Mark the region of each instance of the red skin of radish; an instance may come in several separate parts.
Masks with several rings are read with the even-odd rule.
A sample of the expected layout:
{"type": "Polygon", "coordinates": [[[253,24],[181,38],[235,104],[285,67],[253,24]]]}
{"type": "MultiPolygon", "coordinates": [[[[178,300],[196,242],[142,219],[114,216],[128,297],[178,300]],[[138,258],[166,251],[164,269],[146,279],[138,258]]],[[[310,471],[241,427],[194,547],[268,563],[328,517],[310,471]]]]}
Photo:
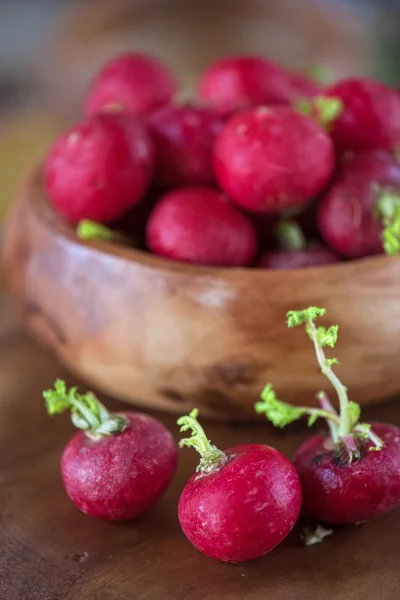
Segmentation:
{"type": "Polygon", "coordinates": [[[299,250],[290,250],[280,249],[267,251],[261,258],[259,262],[259,267],[263,268],[278,269],[294,269],[321,266],[339,262],[338,256],[331,250],[318,242],[314,242],[309,244],[307,248],[299,250]]]}
{"type": "Polygon", "coordinates": [[[209,188],[200,187],[174,189],[162,197],[149,217],[146,234],[147,244],[151,251],[163,257],[201,265],[222,266],[245,266],[251,263],[257,251],[257,236],[250,218],[243,214],[220,193],[209,188]]]}
{"type": "Polygon", "coordinates": [[[217,134],[222,128],[223,120],[214,112],[205,108],[186,105],[180,106],[169,106],[161,108],[150,115],[147,121],[156,151],[156,181],[160,186],[169,187],[178,187],[186,185],[211,185],[214,180],[212,164],[212,145],[217,134]]]}
{"type": "Polygon", "coordinates": [[[327,133],[313,120],[288,107],[260,107],[239,114],[228,120],[216,140],[214,147],[214,168],[217,181],[222,189],[240,206],[250,211],[263,213],[276,212],[292,206],[298,206],[306,203],[320,192],[327,183],[333,172],[335,164],[334,146],[327,133]]]}
{"type": "Polygon", "coordinates": [[[327,244],[341,255],[351,258],[358,258],[383,252],[382,239],[382,224],[376,213],[376,204],[382,190],[388,189],[400,194],[400,166],[390,155],[383,152],[376,151],[357,155],[350,161],[343,164],[331,188],[322,200],[319,206],[317,219],[321,235],[327,244]]]}
{"type": "Polygon", "coordinates": [[[330,124],[330,133],[340,153],[348,150],[357,152],[377,149],[391,151],[398,149],[400,142],[400,99],[398,94],[393,90],[379,82],[367,79],[348,79],[339,82],[325,89],[322,95],[339,97],[343,102],[344,109],[341,115],[330,124]]]}
{"type": "Polygon", "coordinates": [[[303,507],[308,514],[321,521],[333,524],[353,524],[369,520],[385,513],[400,504],[400,428],[382,423],[372,423],[372,429],[384,442],[384,448],[379,451],[370,451],[371,442],[364,442],[364,453],[361,459],[350,464],[335,460],[333,452],[326,449],[324,445],[325,438],[321,435],[315,436],[305,442],[297,451],[294,463],[300,478],[303,494],[303,507]]]}
{"type": "Polygon", "coordinates": [[[116,57],[106,64],[100,71],[92,83],[87,93],[84,112],[87,116],[106,111],[122,110],[137,115],[143,115],[157,108],[170,103],[173,99],[177,91],[177,83],[173,74],[163,63],[153,57],[144,54],[128,53],[116,57]]]}
{"type": "Polygon", "coordinates": [[[180,497],[178,508],[178,517],[184,533],[191,543],[201,552],[213,558],[232,563],[250,561],[266,554],[285,539],[295,524],[300,512],[302,497],[298,476],[292,464],[278,451],[265,445],[245,444],[225,450],[229,462],[207,475],[197,473],[192,476],[184,488],[180,497]]]}
{"type": "Polygon", "coordinates": [[[254,106],[265,104],[289,104],[299,97],[304,96],[306,91],[311,96],[318,92],[318,87],[313,88],[310,81],[305,84],[304,78],[297,75],[292,75],[276,64],[264,58],[257,56],[231,56],[216,61],[209,66],[201,76],[198,88],[198,94],[199,98],[212,106],[224,111],[235,111],[254,106]]]}
{"type": "Polygon", "coordinates": [[[177,465],[177,446],[170,432],[158,421],[147,415],[127,411],[124,415],[129,421],[129,427],[120,433],[103,437],[97,441],[91,440],[82,432],[77,433],[66,446],[61,459],[61,469],[64,485],[68,495],[74,504],[83,512],[91,516],[109,520],[127,520],[138,516],[153,506],[161,497],[169,485],[175,473],[177,465]]]}
{"type": "Polygon", "coordinates": [[[149,186],[154,170],[154,152],[150,137],[142,124],[137,121],[135,117],[119,115],[103,114],[85,119],[64,133],[55,141],[45,161],[44,172],[46,190],[50,201],[59,213],[72,222],[87,219],[103,223],[108,223],[117,219],[139,202],[149,186]]]}

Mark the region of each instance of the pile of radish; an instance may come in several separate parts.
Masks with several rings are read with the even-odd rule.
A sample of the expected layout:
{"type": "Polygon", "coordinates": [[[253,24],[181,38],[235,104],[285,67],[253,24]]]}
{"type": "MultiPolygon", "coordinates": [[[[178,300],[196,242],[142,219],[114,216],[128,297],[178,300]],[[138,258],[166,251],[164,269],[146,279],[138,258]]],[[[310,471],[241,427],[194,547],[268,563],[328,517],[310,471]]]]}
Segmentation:
{"type": "MultiPolygon", "coordinates": [[[[319,367],[337,393],[340,411],[336,411],[324,390],[316,394],[322,408],[294,406],[278,400],[271,384],[267,384],[255,406],[256,413],[265,415],[276,427],[283,427],[307,414],[309,427],[320,417],[326,420],[330,433],[314,435],[299,448],[292,463],[276,449],[262,444],[240,444],[222,451],[211,443],[197,419],[197,409],[177,420],[181,432],[191,431],[190,436],[182,439],[180,445],[194,448],[200,455],[199,466],[181,492],[177,510],[181,527],[188,540],[202,553],[225,562],[236,563],[256,559],[271,551],[287,537],[297,522],[301,509],[316,521],[316,528],[306,532],[305,545],[319,542],[333,532],[322,525],[352,525],[375,518],[400,505],[400,428],[389,424],[360,422],[360,406],[348,398],[347,389],[332,370],[338,359],[326,357],[324,347],[334,347],[339,326],[324,327],[315,325],[316,319],[326,313],[325,309],[310,307],[301,311],[291,311],[286,315],[289,328],[303,325],[314,346],[319,367]]],[[[127,520],[141,515],[158,501],[171,483],[177,466],[177,447],[171,434],[161,423],[148,415],[132,412],[113,414],[91,393],[79,394],[75,388],[67,389],[63,381],[57,380],[53,389],[43,392],[49,415],[71,410],[72,423],[80,430],[66,446],[61,459],[61,474],[67,494],[77,507],[88,515],[109,520],[127,520]]]]}
{"type": "Polygon", "coordinates": [[[385,252],[391,256],[400,252],[400,97],[398,92],[373,79],[355,78],[323,86],[305,75],[288,71],[260,56],[234,56],[214,61],[199,78],[196,97],[189,102],[179,101],[179,81],[162,62],[150,56],[128,53],[111,60],[96,76],[85,95],[82,120],[61,135],[49,151],[44,164],[44,182],[49,201],[62,216],[75,225],[82,239],[102,238],[132,244],[169,259],[208,266],[286,269],[324,265],[385,252]]]}

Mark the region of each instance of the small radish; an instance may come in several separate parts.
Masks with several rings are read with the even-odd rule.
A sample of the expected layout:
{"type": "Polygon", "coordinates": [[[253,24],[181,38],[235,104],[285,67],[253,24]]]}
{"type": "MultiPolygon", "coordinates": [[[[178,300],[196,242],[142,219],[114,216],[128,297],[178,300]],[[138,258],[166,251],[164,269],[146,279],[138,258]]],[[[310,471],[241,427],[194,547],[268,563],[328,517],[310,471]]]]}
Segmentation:
{"type": "Polygon", "coordinates": [[[210,188],[202,187],[177,188],[163,196],[155,207],[148,220],[146,234],[147,244],[151,251],[165,257],[201,265],[222,266],[245,266],[251,264],[257,249],[257,236],[250,218],[243,214],[220,193],[210,188]]]}
{"type": "Polygon", "coordinates": [[[396,151],[400,144],[400,98],[396,92],[383,84],[374,80],[358,78],[340,81],[326,88],[323,92],[322,99],[332,97],[341,101],[343,108],[342,113],[330,122],[330,133],[339,152],[348,151],[358,152],[378,149],[379,150],[396,151]]]}
{"type": "Polygon", "coordinates": [[[177,83],[173,74],[163,63],[153,57],[144,54],[126,53],[116,57],[106,64],[97,75],[88,90],[85,102],[85,114],[90,115],[101,112],[112,112],[125,111],[137,115],[143,115],[154,109],[170,103],[173,99],[177,91],[177,83]]]}
{"type": "Polygon", "coordinates": [[[212,165],[212,146],[215,138],[222,126],[223,120],[209,109],[187,105],[181,106],[166,106],[150,114],[147,121],[156,151],[156,180],[159,185],[165,187],[177,187],[185,185],[211,185],[214,181],[214,177],[212,165]]]}
{"type": "Polygon", "coordinates": [[[141,200],[149,185],[154,171],[154,153],[151,140],[145,128],[134,117],[120,115],[102,114],[85,119],[64,133],[55,141],[46,158],[44,168],[45,187],[50,201],[60,214],[73,222],[88,219],[103,223],[108,223],[120,217],[141,200]]]}
{"type": "Polygon", "coordinates": [[[263,254],[257,265],[262,268],[281,269],[292,269],[327,265],[339,262],[337,255],[331,250],[318,241],[314,241],[308,242],[298,224],[293,221],[281,221],[277,227],[277,234],[280,244],[280,248],[269,250],[263,254]]]}
{"type": "Polygon", "coordinates": [[[175,473],[177,465],[177,447],[171,434],[160,422],[147,415],[128,411],[116,414],[109,413],[100,401],[91,393],[79,394],[75,388],[67,389],[64,381],[57,380],[53,389],[45,391],[43,395],[50,415],[58,414],[70,409],[72,422],[80,431],[68,443],[64,450],[61,461],[61,473],[66,492],[74,504],[83,512],[91,516],[109,520],[125,520],[133,518],[145,512],[159,500],[169,485],[175,473]]]}
{"type": "Polygon", "coordinates": [[[288,327],[304,325],[307,333],[313,343],[321,372],[327,377],[338,395],[340,410],[338,414],[323,391],[317,395],[322,408],[309,408],[289,405],[278,400],[271,385],[266,386],[262,394],[262,400],[255,405],[256,412],[265,415],[276,427],[283,427],[307,414],[309,427],[320,417],[327,420],[330,436],[318,435],[312,437],[301,446],[296,453],[294,463],[299,475],[303,492],[303,505],[308,514],[320,521],[333,524],[353,524],[371,519],[383,514],[400,504],[400,429],[392,425],[381,423],[368,424],[360,422],[360,408],[358,404],[349,400],[346,387],[341,383],[331,367],[339,362],[334,358],[326,358],[324,347],[334,347],[337,339],[338,326],[316,327],[315,320],[326,313],[325,309],[311,307],[301,311],[291,311],[287,313],[288,327]]]}
{"type": "Polygon", "coordinates": [[[214,147],[214,167],[217,180],[220,186],[238,205],[252,212],[276,212],[292,206],[304,204],[317,195],[327,183],[333,173],[335,162],[334,147],[327,133],[312,119],[288,107],[261,107],[240,113],[227,121],[216,140],[214,147]]]}
{"type": "Polygon", "coordinates": [[[383,152],[376,151],[357,155],[342,165],[330,189],[320,203],[318,210],[318,222],[321,235],[329,246],[345,257],[356,258],[380,253],[384,251],[392,256],[400,251],[400,166],[390,155],[383,152]]]}
{"type": "Polygon", "coordinates": [[[191,477],[181,493],[178,508],[179,522],[186,537],[199,551],[213,558],[232,563],[250,561],[266,554],[284,540],[295,525],[301,509],[301,490],[298,477],[292,464],[276,449],[260,444],[244,444],[220,451],[208,440],[204,431],[197,420],[198,412],[195,408],[190,414],[177,420],[182,431],[192,430],[191,437],[182,440],[180,445],[191,447],[198,451],[201,457],[197,472],[191,477]]]}
{"type": "Polygon", "coordinates": [[[249,55],[238,55],[219,59],[211,64],[201,76],[198,87],[198,97],[210,105],[224,111],[237,111],[242,109],[265,104],[289,104],[297,98],[307,94],[313,96],[319,89],[310,82],[305,85],[304,78],[287,73],[282,67],[262,57],[249,55]]]}

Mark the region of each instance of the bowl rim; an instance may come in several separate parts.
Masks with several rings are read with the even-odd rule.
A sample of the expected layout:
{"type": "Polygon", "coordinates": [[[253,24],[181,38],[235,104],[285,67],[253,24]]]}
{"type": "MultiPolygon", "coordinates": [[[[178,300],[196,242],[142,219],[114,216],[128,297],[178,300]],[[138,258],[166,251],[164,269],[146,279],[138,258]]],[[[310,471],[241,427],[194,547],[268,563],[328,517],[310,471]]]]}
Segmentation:
{"type": "Polygon", "coordinates": [[[144,250],[104,240],[81,240],[76,233],[74,226],[60,215],[52,206],[46,195],[43,178],[42,162],[29,169],[23,184],[31,203],[31,207],[38,219],[51,228],[74,246],[90,249],[95,253],[108,255],[132,263],[137,263],[150,270],[169,271],[182,276],[196,276],[227,280],[250,277],[254,279],[264,280],[279,283],[295,273],[300,276],[315,280],[318,276],[328,270],[346,278],[356,269],[362,266],[366,269],[386,266],[400,257],[379,254],[362,258],[346,260],[331,264],[291,269],[265,269],[253,267],[214,267],[176,261],[156,255],[144,250]]]}

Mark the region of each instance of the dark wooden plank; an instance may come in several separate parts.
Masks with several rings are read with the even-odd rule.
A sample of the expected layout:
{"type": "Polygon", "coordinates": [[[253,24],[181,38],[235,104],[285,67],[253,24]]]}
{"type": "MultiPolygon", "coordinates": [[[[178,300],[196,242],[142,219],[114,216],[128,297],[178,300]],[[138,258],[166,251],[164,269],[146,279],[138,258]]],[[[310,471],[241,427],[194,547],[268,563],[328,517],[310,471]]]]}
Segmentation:
{"type": "MultiPolygon", "coordinates": [[[[179,472],[172,486],[159,505],[141,519],[127,524],[106,523],[86,517],[75,509],[64,493],[59,476],[59,456],[65,443],[73,433],[68,416],[51,419],[46,416],[41,396],[42,389],[51,385],[57,376],[66,377],[69,383],[75,383],[46,351],[27,337],[12,312],[10,300],[3,292],[0,300],[0,600],[186,600],[265,600],[270,598],[276,600],[398,600],[400,596],[400,509],[368,524],[339,530],[322,544],[307,548],[301,547],[297,530],[278,548],[262,559],[243,565],[226,565],[202,556],[186,540],[180,530],[176,514],[179,492],[196,464],[196,456],[188,450],[181,451],[179,472]]],[[[262,441],[275,445],[289,457],[307,434],[306,430],[298,426],[283,434],[263,425],[221,425],[209,423],[208,432],[217,445],[225,447],[241,441],[262,441]]],[[[400,425],[400,402],[393,402],[365,411],[366,418],[390,421],[400,425]]],[[[161,415],[162,419],[178,437],[174,417],[161,415]]],[[[119,407],[118,403],[109,400],[110,407],[119,407]]]]}

